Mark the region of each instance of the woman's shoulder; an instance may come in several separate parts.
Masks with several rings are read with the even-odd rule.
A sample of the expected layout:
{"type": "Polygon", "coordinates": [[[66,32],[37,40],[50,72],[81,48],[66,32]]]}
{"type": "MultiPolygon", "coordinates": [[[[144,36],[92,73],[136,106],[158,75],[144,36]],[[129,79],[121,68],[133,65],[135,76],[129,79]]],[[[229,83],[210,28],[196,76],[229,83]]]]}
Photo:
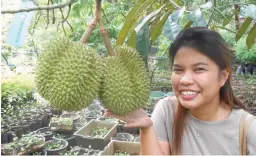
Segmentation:
{"type": "Polygon", "coordinates": [[[162,112],[166,115],[170,114],[174,114],[173,113],[175,110],[178,103],[177,98],[174,96],[168,96],[158,101],[158,103],[156,105],[154,110],[158,110],[162,112]]]}

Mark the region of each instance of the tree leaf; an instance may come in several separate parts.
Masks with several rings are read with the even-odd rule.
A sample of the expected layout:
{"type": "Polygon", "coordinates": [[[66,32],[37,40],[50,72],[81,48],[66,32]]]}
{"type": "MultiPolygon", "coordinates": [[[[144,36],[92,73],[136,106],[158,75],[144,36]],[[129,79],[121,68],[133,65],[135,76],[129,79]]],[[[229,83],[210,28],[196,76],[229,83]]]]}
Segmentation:
{"type": "Polygon", "coordinates": [[[194,10],[191,14],[188,15],[189,20],[192,21],[193,21],[193,26],[201,26],[205,27],[207,24],[205,19],[200,9],[198,9],[194,10]]]}
{"type": "Polygon", "coordinates": [[[223,27],[224,27],[228,24],[229,24],[233,17],[233,16],[239,12],[239,9],[236,9],[233,14],[232,14],[226,18],[223,22],[223,27]]]}
{"type": "Polygon", "coordinates": [[[241,37],[246,31],[250,24],[252,20],[252,18],[251,17],[247,17],[241,26],[236,34],[235,38],[237,42],[240,38],[241,38],[241,37]]]}
{"type": "Polygon", "coordinates": [[[157,24],[153,25],[151,25],[150,29],[151,39],[150,37],[151,43],[151,44],[158,38],[161,33],[163,29],[163,26],[165,22],[169,16],[172,12],[172,10],[169,11],[163,15],[159,22],[157,24]]]}
{"type": "Polygon", "coordinates": [[[128,34],[129,31],[135,20],[136,15],[139,13],[141,13],[140,10],[144,9],[146,2],[143,0],[139,0],[132,9],[131,9],[126,17],[126,19],[123,26],[122,27],[118,35],[116,43],[118,45],[122,45],[125,39],[128,34]]]}
{"type": "Polygon", "coordinates": [[[189,28],[193,23],[192,21],[189,21],[184,27],[183,29],[189,28]]]}
{"type": "Polygon", "coordinates": [[[160,8],[159,9],[152,12],[144,18],[144,19],[135,29],[136,32],[140,32],[139,31],[147,22],[160,13],[162,9],[166,6],[166,4],[164,5],[160,8]]]}
{"type": "Polygon", "coordinates": [[[212,1],[209,1],[204,4],[200,6],[200,8],[205,9],[206,9],[206,10],[211,8],[212,6],[212,1]]]}
{"type": "Polygon", "coordinates": [[[140,54],[145,62],[147,62],[149,50],[150,43],[149,42],[149,25],[146,23],[139,31],[136,36],[136,49],[140,54]]]}
{"type": "Polygon", "coordinates": [[[129,38],[127,43],[128,45],[129,46],[133,48],[136,48],[136,35],[137,35],[135,30],[133,30],[130,38],[129,38]]]}
{"type": "Polygon", "coordinates": [[[181,30],[181,28],[178,23],[180,18],[183,14],[185,10],[185,7],[182,8],[178,10],[177,10],[170,15],[166,21],[164,25],[163,32],[166,37],[171,40],[174,40],[176,36],[181,30]]]}
{"type": "Polygon", "coordinates": [[[255,44],[256,40],[256,25],[255,23],[248,34],[247,38],[246,39],[246,44],[249,49],[255,44]]]}

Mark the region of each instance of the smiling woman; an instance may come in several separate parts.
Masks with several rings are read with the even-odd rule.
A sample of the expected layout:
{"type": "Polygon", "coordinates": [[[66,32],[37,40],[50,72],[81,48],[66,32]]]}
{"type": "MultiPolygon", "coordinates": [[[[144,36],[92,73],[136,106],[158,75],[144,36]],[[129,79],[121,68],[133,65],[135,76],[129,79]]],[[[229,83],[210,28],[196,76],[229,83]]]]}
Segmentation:
{"type": "Polygon", "coordinates": [[[142,108],[125,117],[117,116],[108,111],[104,115],[116,117],[127,122],[127,126],[136,127],[140,127],[141,154],[160,155],[166,154],[168,155],[172,154],[177,155],[181,154],[190,155],[223,155],[256,154],[256,121],[255,117],[245,111],[245,105],[237,99],[234,95],[231,82],[232,73],[230,51],[224,39],[215,31],[200,27],[193,27],[181,31],[172,44],[169,50],[170,61],[173,71],[171,77],[173,91],[175,96],[171,97],[169,96],[159,101],[155,108],[151,118],[147,117],[142,108]],[[242,129],[244,116],[246,116],[245,120],[248,129],[246,134],[242,129]],[[248,140],[243,142],[242,137],[246,135],[248,140]]]}

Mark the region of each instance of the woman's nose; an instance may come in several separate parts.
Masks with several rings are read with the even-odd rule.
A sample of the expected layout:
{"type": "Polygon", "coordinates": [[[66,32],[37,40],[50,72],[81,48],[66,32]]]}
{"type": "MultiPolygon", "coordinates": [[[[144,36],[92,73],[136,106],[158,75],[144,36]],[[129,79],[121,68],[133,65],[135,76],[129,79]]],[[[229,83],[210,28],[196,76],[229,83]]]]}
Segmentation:
{"type": "Polygon", "coordinates": [[[185,74],[181,77],[180,82],[182,85],[189,85],[194,83],[194,82],[192,74],[188,73],[183,73],[185,74]]]}

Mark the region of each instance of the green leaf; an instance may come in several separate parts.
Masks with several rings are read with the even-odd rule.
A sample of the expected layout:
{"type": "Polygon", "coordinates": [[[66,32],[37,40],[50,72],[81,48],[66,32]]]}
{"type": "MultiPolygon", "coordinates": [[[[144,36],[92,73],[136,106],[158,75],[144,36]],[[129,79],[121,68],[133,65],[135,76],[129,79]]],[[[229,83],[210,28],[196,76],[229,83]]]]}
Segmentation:
{"type": "Polygon", "coordinates": [[[172,12],[171,9],[169,12],[165,13],[157,24],[153,25],[152,24],[150,28],[151,40],[151,44],[158,38],[162,31],[163,27],[164,24],[167,19],[172,12]]]}
{"type": "Polygon", "coordinates": [[[129,39],[127,44],[129,44],[127,45],[133,48],[136,48],[136,35],[137,35],[135,30],[133,30],[131,37],[129,39]]]}
{"type": "Polygon", "coordinates": [[[182,8],[178,10],[177,10],[170,15],[166,21],[164,25],[163,32],[166,37],[171,40],[174,40],[176,36],[181,30],[181,28],[178,23],[180,18],[184,12],[185,10],[184,6],[183,8],[182,8]]]}
{"type": "Polygon", "coordinates": [[[201,26],[205,27],[207,24],[205,19],[200,9],[198,9],[194,10],[191,14],[188,15],[189,20],[192,21],[193,21],[193,26],[201,26]]]}
{"type": "Polygon", "coordinates": [[[250,24],[252,20],[252,18],[251,17],[247,17],[239,29],[235,37],[235,38],[237,42],[246,31],[250,24]]]}
{"type": "Polygon", "coordinates": [[[189,28],[193,23],[192,21],[189,21],[184,27],[183,29],[189,28]]]}
{"type": "Polygon", "coordinates": [[[160,8],[159,9],[152,12],[144,18],[144,19],[135,29],[136,33],[137,32],[150,20],[154,17],[157,16],[166,5],[167,4],[164,5],[160,8]]]}
{"type": "Polygon", "coordinates": [[[256,40],[256,24],[253,25],[255,26],[253,26],[248,34],[248,35],[246,39],[246,44],[249,49],[255,44],[256,40]]]}
{"type": "Polygon", "coordinates": [[[144,9],[146,2],[143,0],[139,0],[135,5],[130,11],[126,17],[126,19],[123,26],[120,31],[117,38],[116,44],[118,45],[122,45],[127,35],[135,20],[135,16],[136,18],[137,14],[142,13],[140,12],[144,9]]]}
{"type": "Polygon", "coordinates": [[[148,57],[149,49],[150,42],[149,44],[149,25],[147,24],[145,24],[139,31],[136,36],[136,48],[138,52],[139,52],[142,57],[144,61],[147,61],[148,57]]]}
{"type": "Polygon", "coordinates": [[[233,16],[239,12],[239,9],[236,9],[233,14],[232,14],[226,18],[223,22],[223,27],[224,27],[228,24],[229,24],[233,17],[233,16]]]}

